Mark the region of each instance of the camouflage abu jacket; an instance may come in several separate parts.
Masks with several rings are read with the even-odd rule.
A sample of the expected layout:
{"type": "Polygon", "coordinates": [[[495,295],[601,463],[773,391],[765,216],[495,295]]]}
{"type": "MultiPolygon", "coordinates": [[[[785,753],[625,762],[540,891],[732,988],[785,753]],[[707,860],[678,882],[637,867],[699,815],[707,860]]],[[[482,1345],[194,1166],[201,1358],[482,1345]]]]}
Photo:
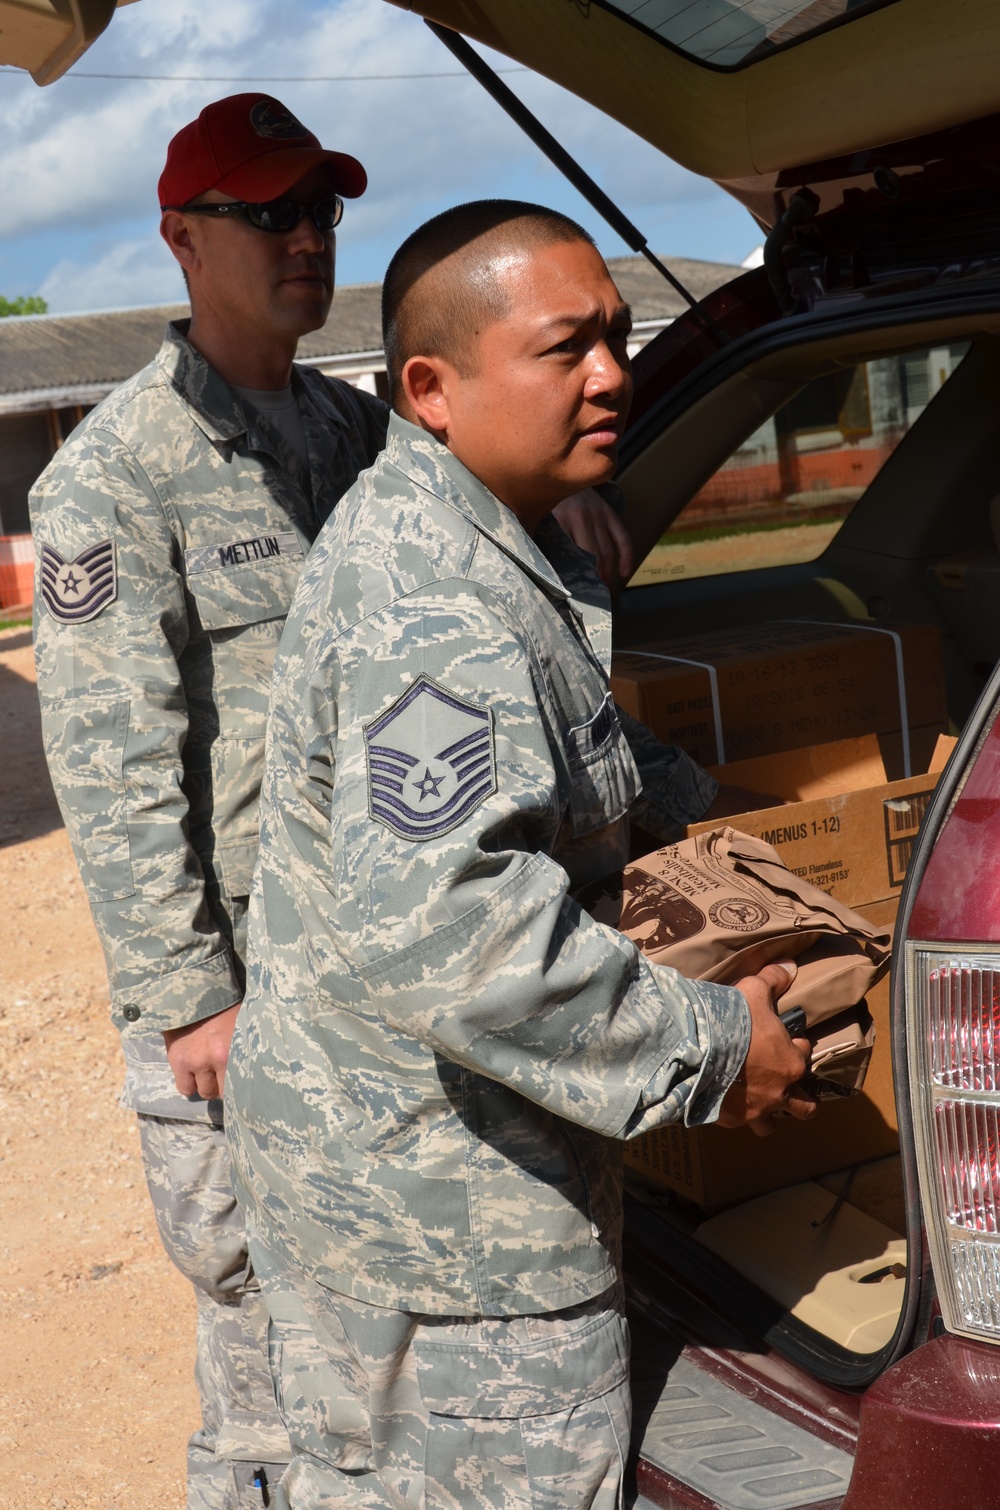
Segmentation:
{"type": "Polygon", "coordinates": [[[62,448],[34,488],[31,502],[36,551],[36,658],[48,765],[105,951],[115,1024],[133,1035],[156,1034],[152,1047],[163,1060],[162,1030],[201,1020],[240,1000],[243,988],[241,937],[257,844],[257,812],[267,700],[278,639],[306,553],[322,522],[383,444],[387,411],[381,401],[303,367],[293,369],[310,462],[308,472],[262,415],[250,409],[185,340],[183,324],[169,327],[156,359],[102,402],[62,448]]]}
{"type": "Polygon", "coordinates": [[[251,905],[250,980],[226,1075],[226,1115],[238,1190],[253,1226],[330,1288],[368,1302],[439,1314],[521,1314],[569,1306],[599,1294],[615,1280],[620,1216],[620,1160],[614,1143],[666,1120],[710,1121],[745,1056],[750,1024],[742,995],[647,964],[631,942],[582,913],[571,892],[622,862],[638,774],[609,695],[610,620],[605,592],[551,521],[531,540],[511,514],[434,438],[393,416],[385,453],[341,503],[306,564],[276,663],[262,801],[261,856],[251,905]]]}

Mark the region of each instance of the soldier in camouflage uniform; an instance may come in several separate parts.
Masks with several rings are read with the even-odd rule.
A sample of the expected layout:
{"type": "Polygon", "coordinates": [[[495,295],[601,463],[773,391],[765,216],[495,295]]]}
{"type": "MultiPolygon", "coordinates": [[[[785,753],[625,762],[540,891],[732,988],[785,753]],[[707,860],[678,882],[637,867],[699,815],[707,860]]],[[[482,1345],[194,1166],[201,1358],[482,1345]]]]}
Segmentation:
{"type": "Polygon", "coordinates": [[[254,1261],[272,1316],[274,1369],[294,1454],[275,1501],[296,1510],[336,1506],[610,1510],[620,1504],[629,1432],[628,1347],[619,1286],[620,1141],[670,1120],[705,1121],[765,1120],[779,1103],[804,1116],[811,1104],[786,1093],[806,1064],[773,1013],[771,990],[789,979],[778,966],[735,989],[693,982],[647,962],[630,941],[582,913],[572,893],[622,864],[641,779],[609,692],[610,623],[607,595],[586,559],[547,516],[560,495],[609,476],[628,402],[627,311],[591,241],[571,221],[536,208],[490,202],[445,213],[405,243],[386,277],[387,350],[397,397],[384,454],[340,504],[304,569],[275,667],[261,814],[261,851],[251,909],[251,983],[231,1047],[226,1123],[254,1261]]]}
{"type": "Polygon", "coordinates": [[[378,399],[291,362],[299,335],[324,324],[332,294],[335,194],[361,194],[365,175],[355,160],[328,152],[274,100],[245,94],[212,106],[173,140],[160,188],[162,205],[292,198],[291,226],[276,234],[232,215],[166,213],[163,231],[189,276],[194,320],[170,325],[156,359],[91,412],[40,479],[31,500],[37,555],[36,650],[46,755],[107,960],[114,1020],[122,1031],[127,1069],[125,1101],[137,1111],[147,1176],[166,1250],[195,1286],[198,1304],[197,1369],[204,1422],[188,1444],[190,1510],[259,1506],[288,1459],[288,1440],[275,1408],[266,1352],[266,1319],[233,1193],[222,1121],[221,1084],[227,1041],[243,991],[247,899],[257,850],[257,813],[268,690],[278,639],[304,559],[321,524],[383,443],[388,410],[378,399]],[[235,261],[240,279],[223,279],[235,261]]]}

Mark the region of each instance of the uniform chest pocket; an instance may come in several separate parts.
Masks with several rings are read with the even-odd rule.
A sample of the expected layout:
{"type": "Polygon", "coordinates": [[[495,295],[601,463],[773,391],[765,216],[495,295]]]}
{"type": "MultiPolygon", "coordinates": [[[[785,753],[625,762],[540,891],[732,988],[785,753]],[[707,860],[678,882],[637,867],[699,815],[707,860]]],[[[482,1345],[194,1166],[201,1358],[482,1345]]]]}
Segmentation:
{"type": "Polygon", "coordinates": [[[579,837],[604,827],[624,816],[638,794],[640,785],[637,770],[620,724],[612,697],[609,692],[597,713],[586,722],[571,728],[566,739],[566,750],[571,780],[570,813],[574,837],[579,837]]]}
{"type": "Polygon", "coordinates": [[[286,617],[304,561],[301,544],[293,531],[219,545],[185,550],[186,581],[202,628],[211,633],[233,629],[246,625],[286,617]]]}

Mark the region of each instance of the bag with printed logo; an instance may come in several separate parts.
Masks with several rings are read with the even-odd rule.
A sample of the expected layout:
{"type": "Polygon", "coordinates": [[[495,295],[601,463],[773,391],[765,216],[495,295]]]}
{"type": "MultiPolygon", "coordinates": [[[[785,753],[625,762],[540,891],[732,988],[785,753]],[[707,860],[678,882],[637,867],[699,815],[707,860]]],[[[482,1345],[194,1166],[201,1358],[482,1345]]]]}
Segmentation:
{"type": "Polygon", "coordinates": [[[670,967],[690,978],[731,984],[781,958],[796,959],[798,974],[778,1005],[782,1015],[798,1007],[805,1016],[805,1033],[813,1044],[811,1073],[829,1083],[829,1094],[847,1094],[861,1087],[874,1041],[874,1029],[863,998],[889,968],[892,934],[872,928],[865,919],[788,869],[770,845],[726,826],[658,850],[631,863],[623,871],[583,890],[578,901],[598,920],[625,932],[652,962],[670,967]]]}

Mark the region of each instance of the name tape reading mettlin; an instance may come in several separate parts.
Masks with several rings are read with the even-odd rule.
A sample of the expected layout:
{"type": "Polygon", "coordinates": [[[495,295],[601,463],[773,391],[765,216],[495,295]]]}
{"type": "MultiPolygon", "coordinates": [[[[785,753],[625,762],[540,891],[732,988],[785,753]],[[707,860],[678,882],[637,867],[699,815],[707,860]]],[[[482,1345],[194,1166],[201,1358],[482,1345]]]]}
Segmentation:
{"type": "Polygon", "coordinates": [[[301,542],[295,533],[290,531],[262,535],[236,541],[186,549],[184,553],[187,576],[245,565],[271,561],[279,558],[302,555],[301,542]]]}

